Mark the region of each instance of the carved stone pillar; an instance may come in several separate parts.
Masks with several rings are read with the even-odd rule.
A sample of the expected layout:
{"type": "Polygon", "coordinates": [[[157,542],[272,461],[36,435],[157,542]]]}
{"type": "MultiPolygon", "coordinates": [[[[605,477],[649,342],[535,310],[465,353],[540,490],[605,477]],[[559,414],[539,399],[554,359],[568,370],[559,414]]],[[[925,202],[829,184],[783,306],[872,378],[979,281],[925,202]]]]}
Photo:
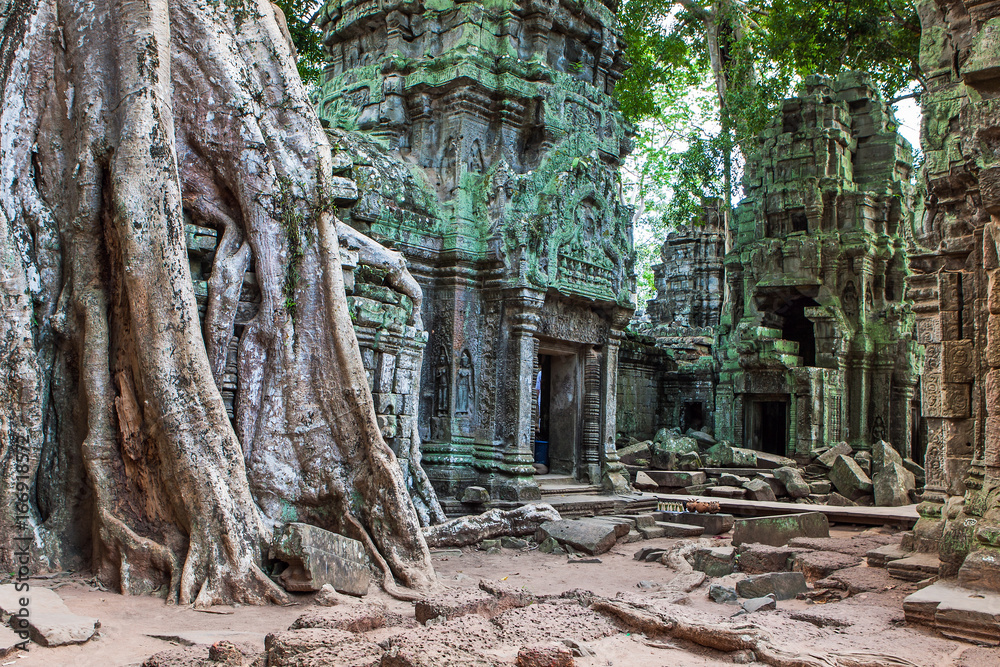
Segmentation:
{"type": "Polygon", "coordinates": [[[624,466],[620,461],[616,451],[617,403],[615,399],[617,390],[619,350],[624,327],[627,323],[630,312],[623,310],[616,312],[602,358],[601,378],[601,439],[600,448],[601,482],[606,490],[619,494],[625,494],[631,491],[625,472],[624,466]]]}
{"type": "Polygon", "coordinates": [[[505,295],[505,306],[509,313],[508,322],[510,334],[508,359],[503,372],[507,398],[507,424],[502,425],[500,439],[495,445],[493,468],[486,481],[494,498],[501,501],[524,501],[541,499],[541,495],[534,479],[533,452],[534,427],[532,398],[534,394],[534,371],[537,355],[537,340],[534,336],[540,324],[539,310],[544,303],[544,295],[528,288],[514,288],[505,295]]]}
{"type": "Polygon", "coordinates": [[[599,450],[601,439],[601,356],[593,350],[589,350],[586,355],[584,367],[584,395],[582,449],[580,464],[581,477],[585,474],[591,484],[597,483],[600,478],[599,450]]]}

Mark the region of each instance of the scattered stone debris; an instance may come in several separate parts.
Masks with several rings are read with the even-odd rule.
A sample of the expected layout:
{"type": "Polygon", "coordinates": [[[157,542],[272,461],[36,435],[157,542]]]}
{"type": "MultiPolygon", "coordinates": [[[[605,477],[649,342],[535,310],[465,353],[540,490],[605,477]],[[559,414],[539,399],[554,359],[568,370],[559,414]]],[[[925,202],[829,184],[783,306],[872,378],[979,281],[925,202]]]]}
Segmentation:
{"type": "Polygon", "coordinates": [[[708,595],[714,602],[722,604],[736,603],[739,598],[735,589],[725,586],[717,584],[711,584],[708,591],[708,595]]]}
{"type": "Polygon", "coordinates": [[[824,514],[817,512],[807,512],[798,514],[744,518],[737,519],[734,524],[732,543],[736,545],[753,542],[775,546],[782,546],[797,537],[829,537],[829,522],[824,514]]]}
{"type": "Polygon", "coordinates": [[[755,598],[773,594],[777,600],[793,599],[798,595],[807,591],[808,587],[805,576],[800,572],[775,572],[751,576],[738,582],[736,588],[738,595],[745,598],[755,598]]]}

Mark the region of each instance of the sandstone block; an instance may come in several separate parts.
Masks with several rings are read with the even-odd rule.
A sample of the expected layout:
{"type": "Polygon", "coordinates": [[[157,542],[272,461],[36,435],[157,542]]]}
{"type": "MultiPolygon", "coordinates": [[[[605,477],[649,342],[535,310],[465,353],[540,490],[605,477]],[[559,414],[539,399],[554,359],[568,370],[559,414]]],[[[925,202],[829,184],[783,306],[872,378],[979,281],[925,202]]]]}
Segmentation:
{"type": "Polygon", "coordinates": [[[719,497],[737,499],[745,498],[747,492],[744,488],[725,486],[718,486],[707,489],[708,494],[712,496],[719,497]]]}
{"type": "Polygon", "coordinates": [[[798,594],[806,592],[808,588],[805,576],[800,572],[775,572],[751,576],[737,583],[737,592],[741,597],[750,598],[758,598],[773,594],[777,600],[783,600],[794,599],[798,594]]]}
{"type": "Polygon", "coordinates": [[[515,663],[517,667],[573,667],[575,664],[572,650],[567,645],[545,645],[524,647],[519,650],[515,663]]]}
{"type": "Polygon", "coordinates": [[[737,602],[738,597],[735,589],[717,584],[711,584],[709,588],[708,595],[714,602],[722,604],[728,604],[737,602]]]}
{"type": "Polygon", "coordinates": [[[827,468],[831,468],[836,460],[837,456],[843,455],[847,456],[851,455],[853,451],[850,445],[845,442],[841,442],[832,448],[819,455],[816,460],[819,463],[827,468]]]}
{"type": "Polygon", "coordinates": [[[737,545],[754,542],[774,546],[782,546],[795,537],[829,537],[829,523],[825,515],[818,512],[807,512],[798,514],[745,518],[735,520],[732,544],[737,545]]]}
{"type": "Polygon", "coordinates": [[[875,505],[880,506],[900,506],[910,504],[909,492],[915,488],[914,476],[900,464],[894,461],[887,464],[878,472],[874,475],[873,484],[875,505]]]}
{"type": "Polygon", "coordinates": [[[607,522],[588,519],[577,519],[573,520],[562,520],[546,522],[540,525],[535,534],[536,541],[540,543],[552,537],[562,545],[566,545],[590,555],[598,555],[609,550],[617,542],[616,525],[607,522]]]}
{"type": "Polygon", "coordinates": [[[270,558],[289,564],[280,574],[281,583],[287,590],[300,592],[317,591],[325,584],[329,584],[338,592],[361,596],[367,594],[370,578],[369,559],[361,542],[303,523],[290,523],[275,531],[270,551],[270,558]]]}
{"type": "Polygon", "coordinates": [[[669,471],[661,470],[649,470],[646,474],[659,486],[676,488],[705,483],[707,478],[704,472],[669,471]]]}
{"type": "Polygon", "coordinates": [[[776,497],[772,488],[764,479],[757,479],[749,480],[741,485],[746,491],[746,498],[750,500],[759,501],[776,501],[776,497]]]}
{"type": "Polygon", "coordinates": [[[735,521],[733,515],[722,513],[680,512],[658,512],[654,514],[658,520],[673,523],[688,524],[703,527],[705,536],[720,535],[730,531],[733,527],[735,521]]]}
{"type": "Polygon", "coordinates": [[[791,571],[791,565],[796,554],[808,552],[808,549],[794,549],[783,546],[778,547],[756,543],[746,543],[738,546],[737,553],[738,567],[739,571],[752,575],[783,571],[791,571]]]}
{"type": "Polygon", "coordinates": [[[871,480],[854,460],[842,454],[835,457],[830,473],[830,480],[839,493],[851,500],[856,500],[862,496],[872,493],[873,489],[871,480]]]}
{"type": "Polygon", "coordinates": [[[773,474],[785,487],[789,496],[793,498],[803,498],[809,495],[811,492],[809,484],[805,481],[798,469],[794,467],[788,466],[774,469],[773,474]]]}
{"type": "Polygon", "coordinates": [[[799,553],[794,557],[793,571],[803,572],[807,581],[811,583],[824,578],[839,570],[855,566],[861,562],[861,558],[837,552],[815,551],[804,553],[799,553]]]}
{"type": "Polygon", "coordinates": [[[705,573],[708,577],[721,577],[732,573],[734,569],[736,551],[734,547],[703,547],[695,550],[685,557],[695,570],[705,573]]]}
{"type": "Polygon", "coordinates": [[[5,616],[11,616],[9,623],[12,629],[18,632],[28,630],[32,641],[43,646],[59,646],[86,642],[95,634],[100,625],[99,619],[73,614],[55,591],[33,585],[29,591],[17,592],[13,584],[0,586],[0,611],[5,616]],[[20,604],[26,599],[27,605],[20,604]],[[21,609],[27,609],[26,615],[21,609]]]}

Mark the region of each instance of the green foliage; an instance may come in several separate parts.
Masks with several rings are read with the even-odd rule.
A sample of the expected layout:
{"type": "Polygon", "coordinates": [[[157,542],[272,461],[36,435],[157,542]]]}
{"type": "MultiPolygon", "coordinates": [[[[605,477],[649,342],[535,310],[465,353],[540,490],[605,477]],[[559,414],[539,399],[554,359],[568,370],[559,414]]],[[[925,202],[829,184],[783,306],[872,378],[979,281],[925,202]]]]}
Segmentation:
{"type": "Polygon", "coordinates": [[[325,60],[322,42],[322,33],[318,27],[318,13],[323,3],[317,0],[274,0],[274,4],[284,13],[290,35],[298,53],[297,65],[299,73],[307,88],[319,84],[325,60]]]}

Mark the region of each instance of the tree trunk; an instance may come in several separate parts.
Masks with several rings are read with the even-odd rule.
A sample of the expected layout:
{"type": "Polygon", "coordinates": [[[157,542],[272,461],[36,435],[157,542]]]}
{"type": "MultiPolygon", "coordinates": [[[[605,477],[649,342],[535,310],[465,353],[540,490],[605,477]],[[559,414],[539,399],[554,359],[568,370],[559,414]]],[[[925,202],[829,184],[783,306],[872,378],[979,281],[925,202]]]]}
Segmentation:
{"type": "Polygon", "coordinates": [[[396,460],[381,438],[344,295],[336,223],[330,198],[330,148],[299,79],[273,6],[268,2],[220,3],[209,0],[12,0],[0,18],[0,88],[4,94],[0,124],[0,339],[0,566],[9,567],[13,537],[31,534],[37,567],[70,567],[80,550],[90,547],[90,565],[103,581],[133,594],[164,587],[169,601],[198,604],[279,601],[286,597],[261,570],[272,525],[294,518],[364,540],[392,589],[394,574],[405,586],[424,587],[434,581],[430,558],[396,460]],[[218,388],[244,274],[252,266],[261,290],[261,307],[239,340],[240,382],[233,430],[218,388]],[[209,284],[209,304],[202,333],[185,245],[184,216],[221,233],[209,284]],[[29,502],[19,505],[19,474],[29,502]]]}

